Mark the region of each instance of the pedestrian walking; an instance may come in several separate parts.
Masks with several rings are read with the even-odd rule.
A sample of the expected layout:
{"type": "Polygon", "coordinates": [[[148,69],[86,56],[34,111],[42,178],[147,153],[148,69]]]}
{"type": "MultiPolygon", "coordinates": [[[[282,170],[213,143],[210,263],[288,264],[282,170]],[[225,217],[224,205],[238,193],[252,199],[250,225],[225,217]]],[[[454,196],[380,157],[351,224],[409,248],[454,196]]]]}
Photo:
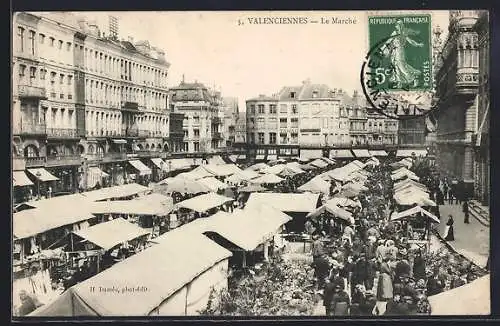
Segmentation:
{"type": "Polygon", "coordinates": [[[453,203],[453,190],[450,188],[448,191],[448,204],[452,205],[453,203]]]}
{"type": "Polygon", "coordinates": [[[464,220],[465,225],[470,223],[469,218],[469,208],[467,199],[465,199],[463,203],[464,220]]]}
{"type": "Polygon", "coordinates": [[[446,226],[444,234],[444,240],[447,241],[454,241],[454,230],[453,228],[454,220],[452,215],[449,215],[449,218],[446,224],[446,226]]]}

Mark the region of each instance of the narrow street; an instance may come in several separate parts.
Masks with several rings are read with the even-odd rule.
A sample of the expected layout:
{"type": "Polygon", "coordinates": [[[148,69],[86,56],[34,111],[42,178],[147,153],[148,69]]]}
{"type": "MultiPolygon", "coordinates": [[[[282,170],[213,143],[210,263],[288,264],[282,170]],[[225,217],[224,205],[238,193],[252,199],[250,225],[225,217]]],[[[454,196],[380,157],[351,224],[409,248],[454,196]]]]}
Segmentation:
{"type": "Polygon", "coordinates": [[[475,263],[477,265],[484,267],[487,261],[489,251],[490,233],[490,229],[484,226],[471,216],[470,219],[470,224],[464,224],[464,214],[460,205],[455,204],[451,205],[447,204],[440,206],[441,222],[438,229],[441,236],[444,232],[449,215],[453,216],[455,223],[454,222],[455,241],[448,242],[453,248],[456,251],[475,263]]]}

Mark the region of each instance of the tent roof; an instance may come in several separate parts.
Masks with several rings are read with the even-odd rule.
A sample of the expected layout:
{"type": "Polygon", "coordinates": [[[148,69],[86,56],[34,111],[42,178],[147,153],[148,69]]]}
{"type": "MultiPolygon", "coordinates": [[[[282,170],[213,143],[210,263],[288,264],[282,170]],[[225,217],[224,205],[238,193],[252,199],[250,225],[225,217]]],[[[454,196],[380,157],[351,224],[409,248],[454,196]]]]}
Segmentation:
{"type": "Polygon", "coordinates": [[[131,184],[126,184],[118,186],[109,187],[87,192],[82,193],[82,195],[93,201],[97,201],[102,200],[127,197],[139,194],[145,192],[149,190],[149,188],[136,183],[129,183],[131,184]]]}
{"type": "Polygon", "coordinates": [[[203,168],[213,175],[218,176],[228,176],[238,172],[243,171],[234,164],[219,164],[215,165],[213,164],[209,164],[207,165],[203,165],[199,167],[203,168]]]}
{"type": "Polygon", "coordinates": [[[220,189],[224,189],[228,188],[228,185],[220,181],[214,177],[206,177],[208,178],[203,178],[198,180],[196,180],[211,189],[210,190],[215,192],[219,190],[220,189]]]}
{"type": "Polygon", "coordinates": [[[440,220],[435,215],[431,213],[419,206],[415,206],[415,207],[399,212],[395,214],[394,213],[390,220],[398,220],[403,218],[412,216],[412,215],[420,213],[426,216],[436,223],[440,223],[440,220]]]}
{"type": "Polygon", "coordinates": [[[319,168],[323,168],[328,166],[329,164],[323,160],[319,158],[318,158],[308,164],[315,166],[319,168]]]}
{"type": "Polygon", "coordinates": [[[354,149],[352,150],[355,156],[355,157],[362,158],[367,158],[372,156],[367,149],[354,149]]]}
{"type": "Polygon", "coordinates": [[[256,171],[264,169],[268,167],[268,165],[264,163],[260,162],[262,163],[257,163],[253,165],[248,168],[249,169],[256,171]]]}
{"type": "Polygon", "coordinates": [[[208,163],[211,165],[225,165],[226,163],[221,157],[217,155],[218,156],[214,156],[208,159],[208,163]]]}
{"type": "Polygon", "coordinates": [[[428,300],[431,306],[431,315],[488,315],[491,313],[490,282],[490,274],[479,278],[468,284],[428,297],[428,300]]]}
{"type": "MultiPolygon", "coordinates": [[[[219,262],[231,256],[231,252],[225,249],[201,234],[190,234],[188,238],[183,234],[177,233],[167,237],[159,244],[153,246],[116,264],[110,268],[72,287],[79,297],[100,316],[136,316],[147,315],[164,301],[195,278],[219,262]],[[99,289],[99,287],[116,287],[120,293],[112,292],[101,292],[97,294],[91,291],[92,288],[99,289]],[[123,288],[136,287],[141,286],[147,289],[146,291],[121,292],[123,288]]],[[[48,305],[62,305],[57,300],[48,305]]]]}
{"type": "Polygon", "coordinates": [[[166,164],[165,165],[167,168],[167,170],[170,169],[170,171],[180,170],[189,169],[193,164],[193,162],[186,159],[180,158],[178,159],[174,159],[166,160],[165,162],[166,164]]]}
{"type": "Polygon", "coordinates": [[[372,156],[388,156],[388,153],[384,150],[371,150],[369,151],[372,156]]]}
{"type": "Polygon", "coordinates": [[[251,183],[262,184],[273,184],[278,183],[283,181],[284,179],[277,176],[273,174],[265,174],[257,178],[250,180],[251,183]]]}
{"type": "Polygon", "coordinates": [[[324,180],[319,176],[317,176],[312,179],[298,188],[299,191],[309,191],[315,193],[329,193],[330,187],[330,183],[324,180]]]}
{"type": "Polygon", "coordinates": [[[95,244],[103,249],[108,250],[126,241],[132,240],[150,233],[148,231],[129,222],[121,218],[117,218],[108,222],[102,223],[74,232],[75,234],[84,239],[95,244]]]}
{"type": "Polygon", "coordinates": [[[319,194],[314,194],[306,193],[302,194],[290,193],[251,193],[246,204],[248,206],[269,205],[283,212],[311,212],[316,209],[319,198],[319,194]]]}
{"type": "Polygon", "coordinates": [[[208,210],[222,205],[226,203],[235,200],[228,197],[222,196],[212,192],[195,197],[181,202],[175,205],[185,208],[198,212],[204,212],[208,210]]]}
{"type": "Polygon", "coordinates": [[[96,202],[89,203],[89,210],[94,214],[122,214],[145,215],[153,215],[164,216],[171,212],[173,207],[173,201],[168,197],[158,194],[154,195],[162,196],[162,200],[156,196],[146,196],[142,198],[138,198],[133,200],[127,200],[96,202]]]}
{"type": "Polygon", "coordinates": [[[84,221],[95,217],[91,212],[89,208],[90,202],[82,197],[69,195],[68,200],[63,199],[68,196],[55,197],[56,200],[49,199],[44,201],[30,202],[29,204],[38,207],[31,209],[27,209],[13,214],[13,235],[20,239],[28,237],[60,227],[84,221]]]}
{"type": "Polygon", "coordinates": [[[320,215],[325,212],[327,212],[339,218],[352,224],[354,224],[354,218],[351,213],[344,209],[338,206],[334,198],[326,202],[325,204],[314,211],[307,215],[307,217],[315,217],[320,215]]]}

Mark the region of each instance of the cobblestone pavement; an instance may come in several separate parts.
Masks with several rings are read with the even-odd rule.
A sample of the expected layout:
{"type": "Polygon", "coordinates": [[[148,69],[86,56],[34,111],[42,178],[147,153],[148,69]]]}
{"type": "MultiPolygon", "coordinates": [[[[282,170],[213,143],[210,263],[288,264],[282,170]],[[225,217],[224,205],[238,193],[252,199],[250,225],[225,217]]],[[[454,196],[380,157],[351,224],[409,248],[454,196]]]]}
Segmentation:
{"type": "Polygon", "coordinates": [[[474,217],[470,216],[470,224],[464,224],[464,215],[460,205],[452,204],[454,205],[441,205],[440,208],[441,222],[437,227],[439,234],[443,235],[448,219],[448,215],[452,215],[454,219],[454,230],[455,240],[447,243],[456,251],[483,268],[486,264],[489,253],[490,233],[490,229],[487,227],[479,223],[474,217]]]}

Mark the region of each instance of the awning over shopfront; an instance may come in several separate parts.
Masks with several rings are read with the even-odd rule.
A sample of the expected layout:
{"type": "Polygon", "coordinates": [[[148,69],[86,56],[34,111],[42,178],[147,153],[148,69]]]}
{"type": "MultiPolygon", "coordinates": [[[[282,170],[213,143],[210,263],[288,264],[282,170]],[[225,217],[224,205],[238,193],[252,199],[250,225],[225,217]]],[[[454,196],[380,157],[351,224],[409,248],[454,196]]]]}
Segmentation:
{"type": "Polygon", "coordinates": [[[410,217],[416,214],[421,214],[421,216],[425,216],[429,218],[432,221],[436,223],[440,223],[440,220],[435,215],[431,213],[419,206],[417,206],[406,210],[392,215],[391,219],[392,221],[397,220],[404,219],[402,218],[410,217]]]}
{"type": "Polygon", "coordinates": [[[308,213],[314,211],[318,206],[319,198],[319,194],[314,194],[280,193],[252,193],[249,198],[246,204],[247,207],[266,205],[271,206],[283,212],[306,212],[308,213]]]}
{"type": "Polygon", "coordinates": [[[323,153],[321,149],[301,149],[300,152],[300,159],[307,160],[321,158],[323,155],[323,153]]]}
{"type": "Polygon", "coordinates": [[[386,151],[382,150],[371,150],[368,152],[372,155],[370,156],[376,156],[383,157],[388,156],[388,153],[386,151]]]}
{"type": "MultiPolygon", "coordinates": [[[[47,316],[56,317],[67,316],[71,317],[78,316],[147,316],[153,314],[155,310],[198,277],[218,263],[231,256],[231,252],[220,246],[202,234],[197,234],[181,232],[166,232],[161,243],[150,247],[118,263],[96,275],[72,287],[52,302],[41,307],[28,316],[47,316]],[[102,287],[115,287],[121,292],[117,293],[108,292],[98,295],[92,290],[102,287]],[[132,288],[147,289],[139,291],[121,291],[121,289],[132,288]]],[[[180,306],[185,306],[186,295],[180,306]]]]}
{"type": "Polygon", "coordinates": [[[92,201],[98,201],[110,199],[114,199],[128,197],[136,195],[147,192],[150,188],[134,183],[129,183],[131,184],[126,184],[118,186],[109,187],[103,188],[96,190],[82,193],[82,195],[92,201]]]}
{"type": "Polygon", "coordinates": [[[411,150],[406,149],[404,150],[398,150],[396,154],[397,157],[412,157],[414,153],[416,157],[423,156],[427,155],[427,150],[423,149],[409,149],[411,150]]]}
{"type": "Polygon", "coordinates": [[[187,169],[191,168],[192,165],[194,165],[192,161],[190,161],[187,159],[170,159],[172,160],[167,160],[165,166],[166,166],[168,171],[184,170],[187,169]]]}
{"type": "Polygon", "coordinates": [[[167,170],[167,166],[166,168],[165,163],[161,158],[151,158],[151,160],[155,166],[162,170],[167,170]]]}
{"type": "Polygon", "coordinates": [[[353,158],[353,156],[350,150],[348,149],[341,149],[339,150],[331,150],[330,153],[330,158],[337,158],[342,159],[349,158],[353,158]]]}
{"type": "Polygon", "coordinates": [[[208,163],[212,165],[225,165],[226,163],[221,157],[217,155],[217,156],[212,157],[208,159],[208,163]]]}
{"type": "Polygon", "coordinates": [[[127,142],[126,140],[122,139],[113,139],[112,142],[116,144],[126,144],[127,142]]]}
{"type": "Polygon", "coordinates": [[[137,170],[138,170],[140,175],[150,175],[152,172],[150,168],[149,168],[145,165],[139,160],[132,160],[128,162],[137,170]]]}
{"type": "Polygon", "coordinates": [[[267,160],[271,161],[273,160],[277,160],[278,157],[277,154],[270,154],[267,156],[267,160]]]}
{"type": "Polygon", "coordinates": [[[101,170],[100,168],[96,167],[89,167],[87,173],[87,188],[91,188],[95,187],[98,183],[102,185],[102,178],[104,177],[108,177],[109,175],[101,170]]]}
{"type": "Polygon", "coordinates": [[[239,154],[237,158],[238,160],[242,160],[246,159],[246,154],[241,154],[240,155],[239,154]]]}
{"type": "Polygon", "coordinates": [[[354,153],[355,157],[360,158],[368,158],[372,156],[367,149],[353,149],[352,152],[354,153]]]}
{"type": "Polygon", "coordinates": [[[13,171],[13,185],[16,186],[26,186],[33,185],[33,183],[28,177],[24,171],[13,171]]]}
{"type": "Polygon", "coordinates": [[[136,199],[134,200],[125,200],[97,202],[89,203],[89,210],[94,214],[124,214],[137,215],[160,216],[164,216],[170,213],[173,207],[173,202],[159,201],[148,199],[136,199]]]}
{"type": "Polygon", "coordinates": [[[149,234],[148,231],[129,222],[122,218],[118,218],[108,222],[102,223],[74,232],[79,237],[94,244],[103,249],[108,250],[124,242],[132,240],[149,234]]]}
{"type": "Polygon", "coordinates": [[[216,194],[217,193],[209,193],[207,194],[201,195],[181,202],[177,204],[178,207],[185,208],[197,212],[205,212],[210,209],[218,207],[229,202],[234,201],[234,199],[216,194]]]}
{"type": "Polygon", "coordinates": [[[323,160],[321,159],[317,159],[313,161],[308,164],[315,166],[319,168],[324,168],[328,166],[329,164],[323,160]]]}
{"type": "Polygon", "coordinates": [[[89,173],[94,173],[101,177],[109,177],[109,174],[108,174],[104,172],[98,167],[89,167],[88,170],[89,173]]]}
{"type": "Polygon", "coordinates": [[[257,155],[256,155],[255,159],[258,160],[264,160],[265,159],[265,155],[259,154],[257,155]]]}
{"type": "Polygon", "coordinates": [[[56,177],[43,168],[36,168],[32,169],[28,169],[27,171],[32,175],[42,182],[55,181],[59,180],[60,179],[56,177]]]}
{"type": "Polygon", "coordinates": [[[238,155],[230,155],[229,158],[230,161],[234,163],[236,163],[238,158],[238,155]]]}

